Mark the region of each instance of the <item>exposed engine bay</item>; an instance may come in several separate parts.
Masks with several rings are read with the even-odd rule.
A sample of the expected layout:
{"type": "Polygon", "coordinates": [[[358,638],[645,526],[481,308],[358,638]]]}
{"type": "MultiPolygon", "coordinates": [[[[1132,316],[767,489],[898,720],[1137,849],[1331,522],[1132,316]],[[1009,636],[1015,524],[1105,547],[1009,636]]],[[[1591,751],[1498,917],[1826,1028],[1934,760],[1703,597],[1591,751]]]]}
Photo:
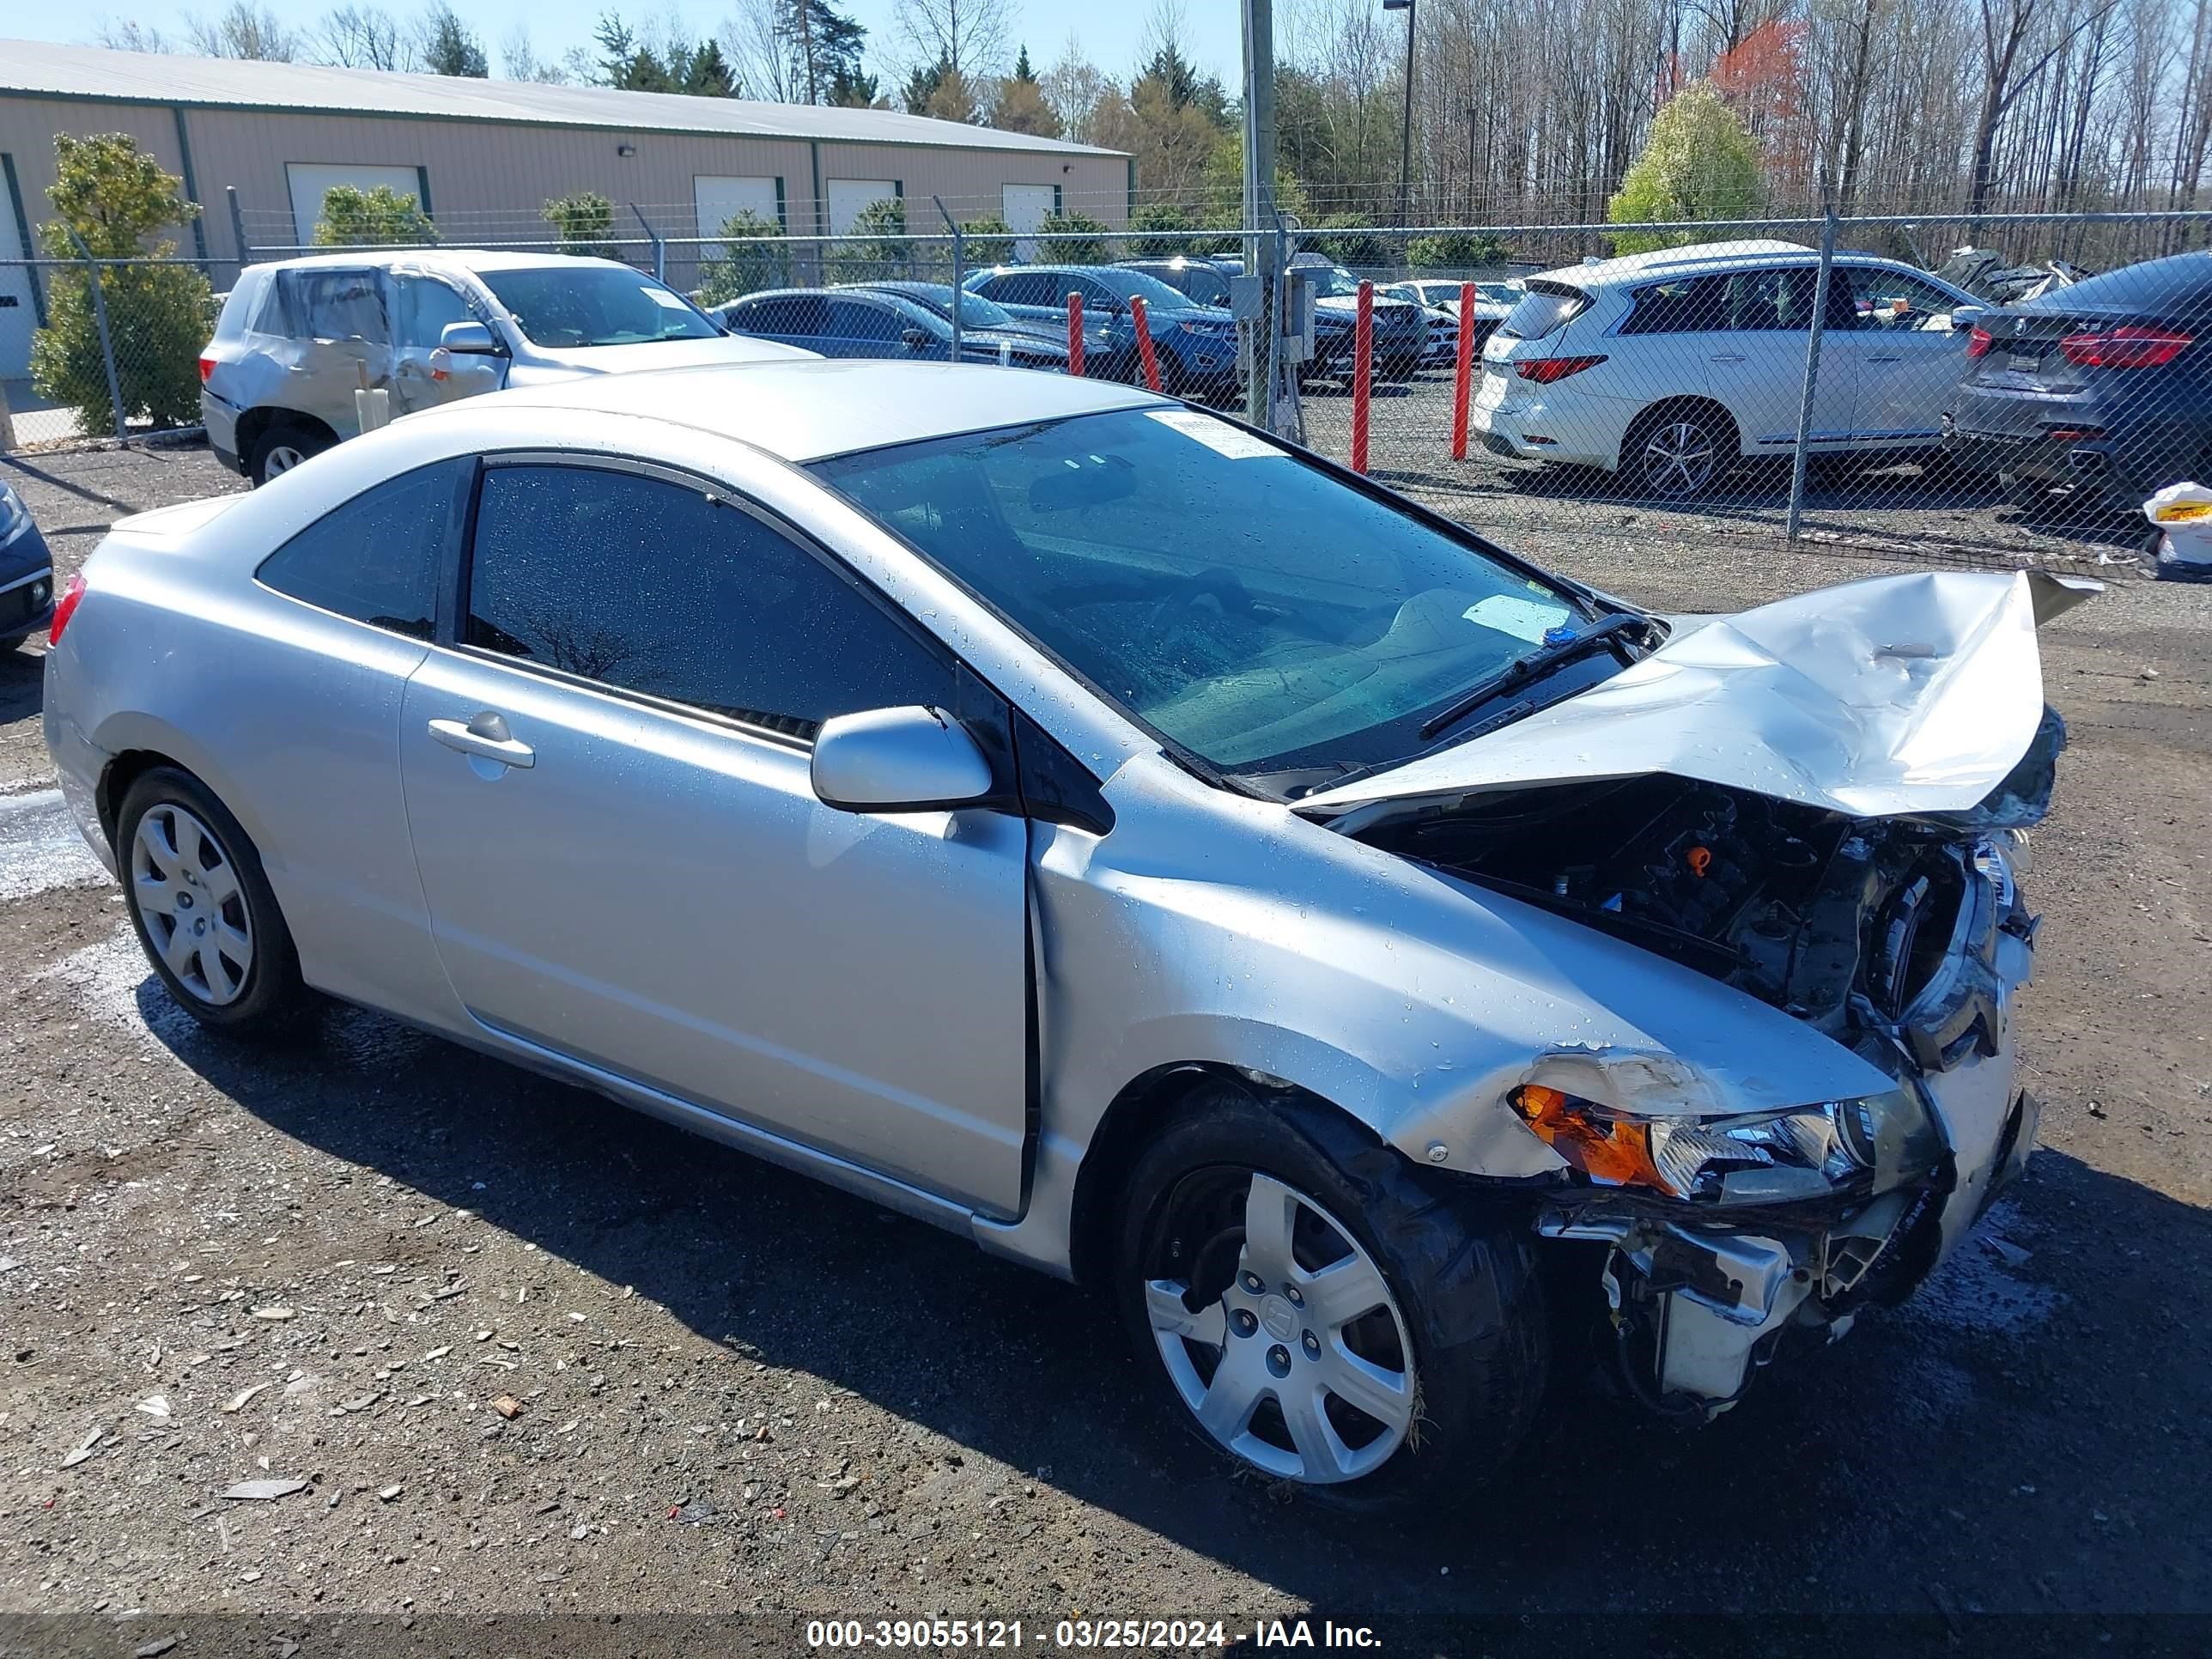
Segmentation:
{"type": "Polygon", "coordinates": [[[1689,1417],[1725,1410],[1791,1332],[1833,1340],[1869,1300],[1902,1300],[2023,1164],[2036,1128],[2034,1103],[2014,1089],[2006,1001],[2030,971],[2036,922],[2023,907],[2013,872],[2020,831],[2045,812],[2064,726],[2049,710],[2026,755],[1978,806],[1964,811],[1862,819],[1740,788],[1661,773],[1481,792],[1370,823],[1355,833],[1370,844],[1615,934],[1782,1009],[1867,1059],[1898,1083],[1893,1096],[1736,1120],[1648,1117],[1577,1097],[1559,1077],[1516,1090],[1511,1104],[1574,1172],[1535,1220],[1540,1236],[1597,1246],[1601,1328],[1627,1387],[1657,1410],[1689,1417]]]}

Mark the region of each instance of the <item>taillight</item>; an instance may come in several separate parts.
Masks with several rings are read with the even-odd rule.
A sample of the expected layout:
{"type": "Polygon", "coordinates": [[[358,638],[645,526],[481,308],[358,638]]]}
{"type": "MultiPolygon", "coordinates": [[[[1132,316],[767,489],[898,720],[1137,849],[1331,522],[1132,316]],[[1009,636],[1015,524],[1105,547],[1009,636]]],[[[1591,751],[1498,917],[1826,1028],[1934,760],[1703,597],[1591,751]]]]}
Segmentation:
{"type": "Polygon", "coordinates": [[[2130,325],[2067,336],[2059,343],[2064,359],[2077,366],[2124,368],[2164,366],[2194,342],[2192,336],[2171,330],[2148,326],[2130,325]]]}
{"type": "Polygon", "coordinates": [[[1969,359],[1978,359],[1984,356],[1990,349],[1995,338],[1987,330],[1975,325],[1970,331],[1966,354],[1969,359]]]}
{"type": "Polygon", "coordinates": [[[203,356],[198,358],[199,376],[204,385],[209,381],[216,361],[211,356],[203,356]]]}
{"type": "Polygon", "coordinates": [[[1515,365],[1519,378],[1541,385],[1549,385],[1600,364],[1607,360],[1602,354],[1522,361],[1515,365]]]}
{"type": "Polygon", "coordinates": [[[67,626],[86,591],[86,582],[81,573],[71,577],[55,605],[49,629],[49,644],[58,644],[67,626]]]}

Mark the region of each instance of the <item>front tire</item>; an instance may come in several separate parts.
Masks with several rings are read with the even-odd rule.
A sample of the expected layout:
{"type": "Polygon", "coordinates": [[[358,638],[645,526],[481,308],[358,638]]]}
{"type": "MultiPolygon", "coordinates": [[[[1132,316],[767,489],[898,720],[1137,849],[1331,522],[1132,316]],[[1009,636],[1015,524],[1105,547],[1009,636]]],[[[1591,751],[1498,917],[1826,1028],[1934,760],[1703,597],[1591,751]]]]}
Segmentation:
{"type": "Polygon", "coordinates": [[[247,1036],[271,1036],[290,1030],[310,1006],[292,939],[250,838],[228,810],[198,780],[176,768],[150,769],[131,784],[118,817],[116,844],[132,926],[151,966],[173,1000],[203,1027],[247,1036]]]}
{"type": "Polygon", "coordinates": [[[1542,1390],[1548,1358],[1541,1300],[1524,1241],[1492,1224],[1328,1106],[1293,1096],[1260,1100],[1228,1084],[1207,1084],[1178,1107],[1174,1121],[1138,1158],[1124,1189],[1115,1258],[1115,1296],[1143,1365],[1168,1407],[1203,1444],[1246,1470],[1311,1490],[1317,1499],[1345,1509],[1382,1511],[1443,1496],[1497,1471],[1520,1442],[1542,1390]]]}

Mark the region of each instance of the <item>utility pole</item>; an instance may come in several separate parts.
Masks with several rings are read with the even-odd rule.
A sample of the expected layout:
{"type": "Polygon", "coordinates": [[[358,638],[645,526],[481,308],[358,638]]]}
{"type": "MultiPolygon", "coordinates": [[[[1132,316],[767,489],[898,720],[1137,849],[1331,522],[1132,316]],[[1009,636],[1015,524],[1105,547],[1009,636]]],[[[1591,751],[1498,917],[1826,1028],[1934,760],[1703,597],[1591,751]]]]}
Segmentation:
{"type": "Polygon", "coordinates": [[[1398,208],[1398,222],[1402,226],[1409,223],[1411,108],[1413,86],[1417,0],[1382,0],[1384,11],[1405,10],[1407,19],[1405,60],[1405,78],[1401,133],[1401,163],[1398,208]]]}
{"type": "Polygon", "coordinates": [[[1242,0],[1244,92],[1243,175],[1244,271],[1258,280],[1261,301],[1258,316],[1248,326],[1246,417],[1251,423],[1273,430],[1276,370],[1279,355],[1277,307],[1281,289],[1281,246],[1275,201],[1276,137],[1272,0],[1242,0]]]}

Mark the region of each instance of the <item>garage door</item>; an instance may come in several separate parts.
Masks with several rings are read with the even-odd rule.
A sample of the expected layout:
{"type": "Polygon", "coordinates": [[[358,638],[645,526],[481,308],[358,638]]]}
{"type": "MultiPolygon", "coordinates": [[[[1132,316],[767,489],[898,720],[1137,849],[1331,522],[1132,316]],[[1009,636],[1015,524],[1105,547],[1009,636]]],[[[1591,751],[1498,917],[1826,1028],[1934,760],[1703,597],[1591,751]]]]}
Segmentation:
{"type": "Polygon", "coordinates": [[[326,191],[336,185],[347,185],[366,191],[382,185],[422,206],[422,174],[417,167],[369,165],[289,163],[286,166],[297,241],[303,246],[311,242],[326,191]]]}
{"type": "MultiPolygon", "coordinates": [[[[713,235],[740,211],[750,211],[772,227],[780,224],[780,181],[773,177],[701,176],[694,178],[697,234],[702,236],[713,235]]],[[[717,257],[722,250],[718,246],[702,250],[705,257],[717,257]]]]}
{"type": "MultiPolygon", "coordinates": [[[[0,381],[27,377],[31,342],[37,319],[30,267],[23,264],[0,264],[0,381]]],[[[14,182],[13,168],[0,176],[0,261],[27,258],[18,231],[18,216],[21,210],[8,186],[14,182]]]]}
{"type": "Polygon", "coordinates": [[[836,235],[849,233],[862,210],[877,201],[897,199],[900,191],[897,181],[886,179],[867,180],[832,179],[826,183],[830,233],[836,235]]]}
{"type": "Polygon", "coordinates": [[[1047,217],[1057,210],[1059,187],[1049,185],[1002,185],[1002,214],[1005,222],[1019,238],[1015,244],[1015,258],[1024,262],[1036,259],[1037,249],[1033,234],[1047,217]]]}

